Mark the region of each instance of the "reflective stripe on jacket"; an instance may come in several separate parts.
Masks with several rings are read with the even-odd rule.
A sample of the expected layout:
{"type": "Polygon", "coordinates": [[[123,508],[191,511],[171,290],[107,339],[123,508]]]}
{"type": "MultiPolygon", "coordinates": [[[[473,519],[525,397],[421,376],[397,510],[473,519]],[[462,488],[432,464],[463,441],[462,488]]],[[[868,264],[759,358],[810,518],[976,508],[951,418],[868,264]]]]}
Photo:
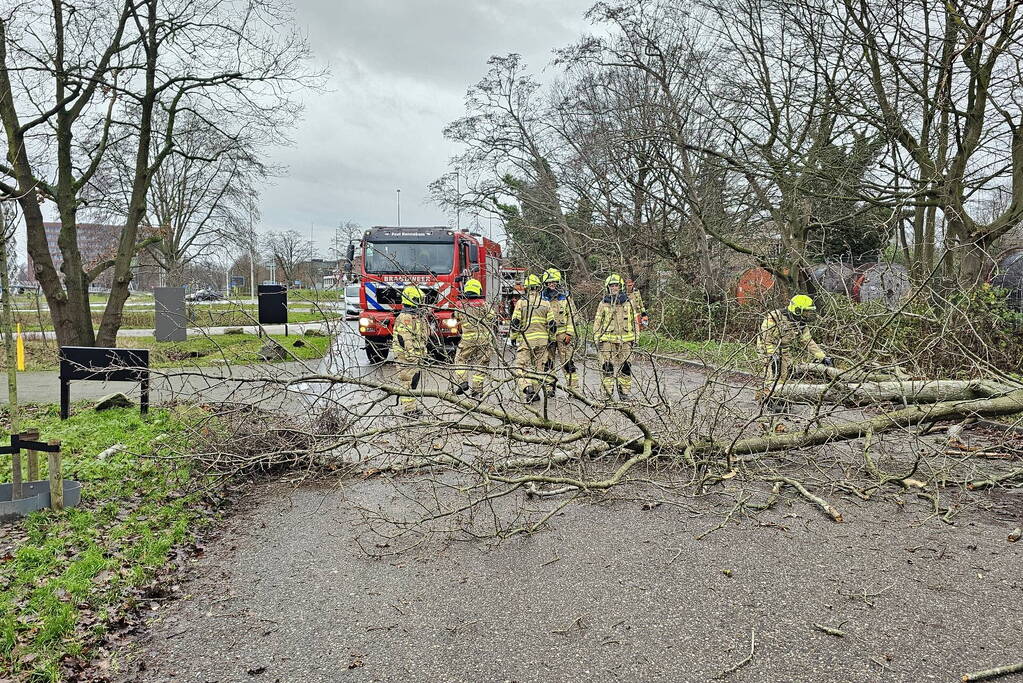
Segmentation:
{"type": "Polygon", "coordinates": [[[427,353],[428,329],[426,319],[422,316],[403,311],[396,317],[393,332],[395,352],[399,355],[403,355],[413,358],[420,358],[425,357],[427,353]]]}
{"type": "Polygon", "coordinates": [[[490,343],[493,339],[493,329],[497,315],[493,306],[482,299],[465,299],[462,303],[462,309],[456,311],[456,317],[460,324],[462,342],[475,342],[479,341],[490,343]]]}
{"type": "Polygon", "coordinates": [[[594,323],[594,335],[597,342],[631,342],[637,340],[637,315],[631,300],[623,292],[616,297],[605,296],[597,308],[594,323]]]}
{"type": "Polygon", "coordinates": [[[547,302],[543,301],[538,294],[531,294],[517,301],[511,320],[521,320],[521,326],[515,333],[515,339],[527,342],[529,346],[546,345],[550,336],[548,326],[550,319],[550,308],[547,302]]]}

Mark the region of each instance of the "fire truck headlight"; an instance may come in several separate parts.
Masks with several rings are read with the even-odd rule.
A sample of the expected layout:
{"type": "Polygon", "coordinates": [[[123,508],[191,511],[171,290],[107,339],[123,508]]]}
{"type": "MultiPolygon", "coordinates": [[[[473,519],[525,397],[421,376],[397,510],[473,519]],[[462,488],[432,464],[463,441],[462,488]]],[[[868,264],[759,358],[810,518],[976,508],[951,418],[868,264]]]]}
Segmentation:
{"type": "Polygon", "coordinates": [[[372,320],[367,317],[363,317],[359,319],[359,323],[360,327],[367,328],[372,324],[372,320]]]}
{"type": "Polygon", "coordinates": [[[459,323],[457,319],[453,318],[448,318],[444,320],[444,324],[448,327],[453,329],[457,327],[459,323]]]}

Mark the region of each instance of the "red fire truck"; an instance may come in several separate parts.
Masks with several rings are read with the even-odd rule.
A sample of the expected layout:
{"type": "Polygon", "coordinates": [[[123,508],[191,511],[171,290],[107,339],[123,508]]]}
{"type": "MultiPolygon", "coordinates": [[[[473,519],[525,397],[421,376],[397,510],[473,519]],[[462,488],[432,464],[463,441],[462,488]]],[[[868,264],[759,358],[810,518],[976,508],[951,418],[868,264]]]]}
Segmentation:
{"type": "Polygon", "coordinates": [[[360,304],[359,331],[364,338],[367,357],[371,363],[379,363],[388,356],[394,320],[401,308],[401,291],[406,285],[415,284],[422,290],[435,322],[431,350],[435,357],[451,357],[460,337],[460,331],[453,311],[461,306],[459,296],[464,282],[473,277],[483,284],[484,295],[488,301],[496,302],[501,292],[501,249],[497,243],[469,230],[456,231],[445,227],[392,227],[378,226],[366,231],[361,244],[360,304]]]}

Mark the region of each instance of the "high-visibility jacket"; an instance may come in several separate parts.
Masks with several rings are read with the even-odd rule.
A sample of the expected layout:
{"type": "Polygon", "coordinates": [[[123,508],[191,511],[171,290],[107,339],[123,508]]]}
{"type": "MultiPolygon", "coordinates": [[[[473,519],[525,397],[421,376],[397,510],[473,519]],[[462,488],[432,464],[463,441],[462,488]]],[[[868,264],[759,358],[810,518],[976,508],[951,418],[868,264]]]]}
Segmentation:
{"type": "Polygon", "coordinates": [[[498,314],[493,306],[481,298],[465,298],[462,303],[462,308],[456,312],[456,318],[459,322],[461,330],[461,343],[492,343],[494,339],[494,325],[498,314]]]}
{"type": "Polygon", "coordinates": [[[396,318],[393,330],[394,348],[397,355],[415,359],[422,358],[427,355],[427,346],[429,329],[424,315],[419,315],[403,310],[396,318]]]}
{"type": "Polygon", "coordinates": [[[637,314],[633,305],[627,294],[620,292],[616,297],[605,296],[597,308],[594,323],[594,335],[597,342],[632,342],[636,340],[638,335],[637,322],[637,314]]]}
{"type": "Polygon", "coordinates": [[[762,323],[757,342],[758,351],[764,356],[769,357],[778,353],[787,357],[799,352],[804,352],[808,353],[818,360],[822,360],[827,356],[814,341],[807,325],[790,320],[784,309],[778,309],[768,313],[762,323]]]}
{"type": "Polygon", "coordinates": [[[570,295],[559,291],[551,292],[545,289],[540,297],[550,306],[550,314],[555,323],[553,337],[564,334],[575,336],[574,320],[576,315],[576,310],[570,295]]]}
{"type": "Polygon", "coordinates": [[[552,321],[549,304],[537,293],[528,295],[517,301],[511,319],[515,328],[514,321],[520,321],[513,336],[520,344],[532,347],[546,346],[550,337],[550,330],[552,321]]]}

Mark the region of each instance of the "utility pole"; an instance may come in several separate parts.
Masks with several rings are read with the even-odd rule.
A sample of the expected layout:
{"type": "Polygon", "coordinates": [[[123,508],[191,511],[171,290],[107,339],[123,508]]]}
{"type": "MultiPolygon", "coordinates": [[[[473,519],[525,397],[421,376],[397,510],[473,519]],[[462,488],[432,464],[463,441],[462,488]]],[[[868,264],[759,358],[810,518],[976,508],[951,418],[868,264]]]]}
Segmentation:
{"type": "Polygon", "coordinates": [[[397,226],[400,227],[401,225],[401,213],[400,194],[401,190],[397,188],[396,192],[397,210],[397,226]]]}
{"type": "Polygon", "coordinates": [[[256,275],[256,250],[254,226],[253,208],[250,204],[249,211],[249,246],[250,268],[250,298],[256,299],[256,285],[255,281],[256,275]]]}

